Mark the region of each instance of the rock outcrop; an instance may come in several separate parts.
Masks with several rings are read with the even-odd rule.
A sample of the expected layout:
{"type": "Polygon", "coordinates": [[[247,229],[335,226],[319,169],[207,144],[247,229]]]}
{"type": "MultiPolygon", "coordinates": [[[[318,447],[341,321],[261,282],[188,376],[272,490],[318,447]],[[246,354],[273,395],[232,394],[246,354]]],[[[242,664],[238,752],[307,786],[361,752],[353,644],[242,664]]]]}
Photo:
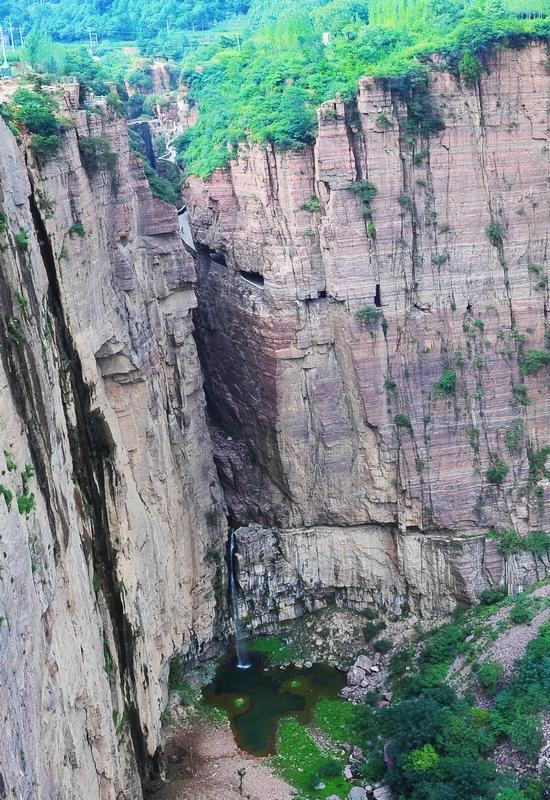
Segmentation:
{"type": "MultiPolygon", "coordinates": [[[[320,108],[316,146],[288,152],[242,145],[237,159],[206,182],[191,177],[185,191],[196,240],[200,246],[197,327],[208,401],[217,429],[215,455],[235,524],[258,522],[275,531],[279,550],[320,551],[313,574],[335,549],[342,574],[350,575],[372,547],[381,554],[365,567],[364,587],[375,593],[408,583],[401,554],[410,551],[409,567],[421,576],[412,592],[433,608],[439,604],[429,591],[460,597],[466,584],[469,596],[487,583],[481,566],[474,575],[460,575],[461,552],[469,564],[481,545],[478,538],[491,526],[527,530],[550,527],[550,487],[543,461],[549,444],[548,368],[530,369],[529,353],[548,351],[548,252],[550,185],[547,51],[536,43],[522,49],[496,52],[479,82],[468,87],[444,70],[432,71],[428,97],[405,96],[370,79],[362,80],[356,104],[337,99],[320,108]]],[[[319,578],[319,594],[341,585],[331,574],[319,578]]],[[[289,570],[294,580],[296,560],[291,557],[289,570]]]]}
{"type": "Polygon", "coordinates": [[[59,155],[43,161],[21,147],[0,119],[0,336],[0,458],[1,462],[0,531],[0,784],[6,797],[110,799],[141,796],[140,776],[144,786],[153,785],[161,772],[160,719],[166,700],[169,663],[174,654],[206,654],[215,644],[223,600],[213,589],[222,585],[225,516],[205,422],[201,372],[193,338],[194,266],[179,237],[176,211],[152,196],[140,163],[129,149],[125,122],[107,109],[101,113],[73,112],[74,128],[64,134],[59,155]]]}

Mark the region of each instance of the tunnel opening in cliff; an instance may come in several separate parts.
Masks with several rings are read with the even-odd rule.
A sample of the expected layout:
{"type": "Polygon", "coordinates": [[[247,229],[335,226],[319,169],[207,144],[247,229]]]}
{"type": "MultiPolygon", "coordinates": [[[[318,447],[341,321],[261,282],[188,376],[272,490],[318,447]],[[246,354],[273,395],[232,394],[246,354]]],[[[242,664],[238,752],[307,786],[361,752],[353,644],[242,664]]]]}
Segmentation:
{"type": "Polygon", "coordinates": [[[241,278],[245,281],[257,287],[263,288],[265,283],[264,277],[261,273],[253,271],[240,270],[239,273],[241,278]]]}

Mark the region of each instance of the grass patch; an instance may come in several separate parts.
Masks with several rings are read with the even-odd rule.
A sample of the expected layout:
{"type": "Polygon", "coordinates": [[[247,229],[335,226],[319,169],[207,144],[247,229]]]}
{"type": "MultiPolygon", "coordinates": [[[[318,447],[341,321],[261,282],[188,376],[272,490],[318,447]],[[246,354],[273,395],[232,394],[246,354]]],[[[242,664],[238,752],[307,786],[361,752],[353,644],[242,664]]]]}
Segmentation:
{"type": "Polygon", "coordinates": [[[277,743],[277,753],[272,762],[275,769],[284,779],[299,790],[300,796],[306,800],[318,800],[319,792],[314,789],[321,781],[326,786],[322,791],[324,797],[334,794],[346,798],[351,786],[341,774],[344,767],[344,761],[340,755],[322,751],[313,741],[303,726],[293,718],[282,720],[278,730],[277,743]]]}
{"type": "Polygon", "coordinates": [[[296,652],[291,645],[285,642],[277,636],[265,636],[248,642],[248,646],[249,652],[256,653],[263,655],[268,663],[275,665],[281,665],[295,660],[297,656],[296,652]]]}

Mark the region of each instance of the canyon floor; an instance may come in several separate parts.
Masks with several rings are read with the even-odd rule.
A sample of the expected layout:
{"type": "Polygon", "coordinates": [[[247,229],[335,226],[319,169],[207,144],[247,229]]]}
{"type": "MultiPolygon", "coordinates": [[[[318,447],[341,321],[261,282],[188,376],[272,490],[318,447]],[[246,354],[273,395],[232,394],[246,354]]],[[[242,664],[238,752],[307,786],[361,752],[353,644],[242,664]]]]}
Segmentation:
{"type": "Polygon", "coordinates": [[[275,775],[270,768],[268,759],[256,757],[241,751],[237,746],[228,724],[195,717],[188,724],[171,742],[168,751],[169,766],[167,783],[155,797],[159,800],[224,800],[286,800],[291,797],[291,787],[275,775]],[[242,794],[239,790],[239,770],[245,770],[242,794]]]}

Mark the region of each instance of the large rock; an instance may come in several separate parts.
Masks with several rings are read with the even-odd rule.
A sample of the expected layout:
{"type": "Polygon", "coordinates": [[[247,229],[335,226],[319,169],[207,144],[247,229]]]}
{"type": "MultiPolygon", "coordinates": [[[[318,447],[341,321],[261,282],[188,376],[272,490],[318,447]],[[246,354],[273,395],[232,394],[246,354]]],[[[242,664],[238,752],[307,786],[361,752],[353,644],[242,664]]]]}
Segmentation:
{"type": "Polygon", "coordinates": [[[360,686],[365,677],[366,673],[363,669],[354,666],[348,671],[347,676],[347,682],[349,686],[360,686]]]}
{"type": "Polygon", "coordinates": [[[362,787],[353,787],[348,794],[348,800],[366,800],[367,796],[365,789],[362,787]]]}

